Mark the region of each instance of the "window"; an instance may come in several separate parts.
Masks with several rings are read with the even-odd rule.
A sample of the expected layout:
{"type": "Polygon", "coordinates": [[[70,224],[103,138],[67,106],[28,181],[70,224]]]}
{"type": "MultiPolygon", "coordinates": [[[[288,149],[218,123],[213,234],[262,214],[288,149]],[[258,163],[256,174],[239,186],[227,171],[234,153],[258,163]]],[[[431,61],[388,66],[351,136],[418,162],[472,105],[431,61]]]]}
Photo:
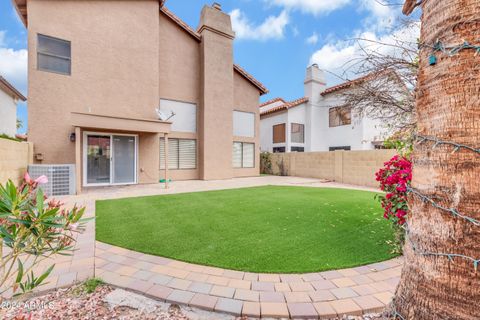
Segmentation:
{"type": "Polygon", "coordinates": [[[286,149],[285,147],[274,147],[273,149],[273,153],[285,153],[286,149]]]}
{"type": "Polygon", "coordinates": [[[304,126],[303,124],[291,123],[291,142],[296,143],[304,143],[304,126]]]}
{"type": "Polygon", "coordinates": [[[37,66],[38,70],[53,72],[67,75],[71,75],[71,43],[68,41],[55,38],[39,34],[38,33],[37,50],[37,66]]]}
{"type": "Polygon", "coordinates": [[[285,135],[286,132],[285,127],[286,129],[286,125],[284,123],[282,124],[274,125],[273,128],[273,143],[285,143],[286,141],[286,137],[285,139],[286,133],[285,135]]]}
{"type": "Polygon", "coordinates": [[[351,123],[351,107],[335,107],[329,109],[329,127],[335,127],[339,126],[350,125],[351,123]]]}
{"type": "Polygon", "coordinates": [[[233,166],[235,168],[254,168],[255,156],[255,144],[251,143],[234,142],[233,145],[233,156],[232,154],[233,166]]]}
{"type": "Polygon", "coordinates": [[[177,132],[188,132],[193,133],[197,132],[197,108],[196,104],[189,103],[163,99],[160,99],[160,109],[163,114],[167,117],[172,117],[168,121],[172,121],[171,130],[177,132]]]}
{"type": "Polygon", "coordinates": [[[291,147],[291,152],[304,152],[304,147],[291,147]]]}
{"type": "MultiPolygon", "coordinates": [[[[196,169],[196,140],[183,139],[179,139],[170,138],[168,141],[168,155],[169,153],[168,162],[168,169],[196,169]]],[[[161,137],[160,142],[160,169],[165,169],[165,139],[161,137]]]]}
{"type": "Polygon", "coordinates": [[[329,151],[344,150],[347,151],[351,150],[351,147],[349,146],[339,146],[337,147],[331,147],[330,146],[329,151]]]}
{"type": "Polygon", "coordinates": [[[233,136],[240,137],[255,137],[255,114],[253,113],[237,111],[233,111],[233,136]]]}

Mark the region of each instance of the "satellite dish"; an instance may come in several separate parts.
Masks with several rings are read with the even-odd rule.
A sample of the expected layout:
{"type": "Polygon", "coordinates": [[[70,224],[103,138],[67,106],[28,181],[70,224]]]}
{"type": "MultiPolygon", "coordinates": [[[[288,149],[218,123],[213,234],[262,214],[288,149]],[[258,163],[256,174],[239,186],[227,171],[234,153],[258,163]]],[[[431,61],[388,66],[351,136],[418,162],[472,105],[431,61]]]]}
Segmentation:
{"type": "Polygon", "coordinates": [[[155,110],[159,119],[159,120],[163,121],[167,121],[169,120],[176,115],[173,111],[170,111],[170,115],[168,115],[159,108],[156,108],[155,110]]]}

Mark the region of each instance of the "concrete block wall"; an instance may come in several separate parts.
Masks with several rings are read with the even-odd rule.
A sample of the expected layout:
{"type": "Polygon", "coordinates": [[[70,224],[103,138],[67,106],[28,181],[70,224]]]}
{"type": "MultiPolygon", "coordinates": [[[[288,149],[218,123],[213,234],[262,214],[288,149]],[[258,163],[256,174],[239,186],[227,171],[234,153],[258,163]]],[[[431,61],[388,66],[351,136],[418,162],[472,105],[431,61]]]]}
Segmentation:
{"type": "Polygon", "coordinates": [[[0,183],[5,184],[10,179],[16,183],[21,182],[24,174],[28,170],[28,165],[33,162],[33,144],[26,142],[19,142],[6,139],[0,139],[0,183]]]}
{"type": "Polygon", "coordinates": [[[272,168],[273,174],[280,175],[281,173],[280,168],[282,161],[287,175],[292,176],[326,179],[337,182],[362,186],[373,187],[378,187],[378,183],[375,179],[375,174],[383,165],[383,163],[387,161],[396,154],[396,150],[377,150],[355,151],[346,151],[339,150],[332,152],[283,153],[271,154],[272,168]]]}

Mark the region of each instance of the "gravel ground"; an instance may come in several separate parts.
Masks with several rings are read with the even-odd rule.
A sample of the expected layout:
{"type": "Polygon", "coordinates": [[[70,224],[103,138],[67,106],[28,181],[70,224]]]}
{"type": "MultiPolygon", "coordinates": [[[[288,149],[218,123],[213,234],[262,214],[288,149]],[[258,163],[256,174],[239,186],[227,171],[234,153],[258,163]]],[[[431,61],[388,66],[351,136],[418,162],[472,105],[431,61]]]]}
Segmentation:
{"type": "MultiPolygon", "coordinates": [[[[141,295],[106,285],[100,285],[91,293],[87,293],[84,285],[77,285],[66,289],[61,289],[37,296],[33,296],[11,302],[3,301],[0,307],[0,319],[11,320],[26,320],[35,319],[62,320],[66,319],[85,320],[133,319],[144,320],[244,320],[248,318],[235,318],[228,315],[204,311],[194,308],[159,302],[141,295]]],[[[380,314],[372,314],[360,317],[348,316],[340,320],[386,320],[390,318],[380,314]]]]}

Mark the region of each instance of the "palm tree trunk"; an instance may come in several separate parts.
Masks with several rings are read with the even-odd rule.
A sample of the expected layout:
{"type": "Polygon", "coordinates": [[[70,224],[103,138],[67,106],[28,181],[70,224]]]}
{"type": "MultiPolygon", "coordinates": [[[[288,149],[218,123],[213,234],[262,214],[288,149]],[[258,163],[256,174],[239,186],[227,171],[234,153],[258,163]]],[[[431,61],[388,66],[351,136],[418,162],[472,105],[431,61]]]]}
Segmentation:
{"type": "MultiPolygon", "coordinates": [[[[405,264],[393,304],[399,319],[480,319],[480,260],[480,225],[476,225],[475,220],[480,220],[480,153],[467,149],[418,138],[413,158],[413,178],[409,201],[411,212],[408,223],[408,237],[404,251],[405,264]],[[444,208],[454,208],[450,212],[444,208]],[[445,209],[436,208],[437,204],[445,209]],[[470,220],[458,214],[466,215],[470,220]]],[[[423,0],[422,7],[423,13],[422,18],[420,67],[417,92],[418,135],[480,148],[480,54],[476,54],[474,49],[464,49],[451,56],[431,48],[438,40],[445,46],[460,45],[467,41],[471,44],[480,45],[480,0],[423,0]],[[430,58],[433,53],[438,60],[430,58]]]]}

